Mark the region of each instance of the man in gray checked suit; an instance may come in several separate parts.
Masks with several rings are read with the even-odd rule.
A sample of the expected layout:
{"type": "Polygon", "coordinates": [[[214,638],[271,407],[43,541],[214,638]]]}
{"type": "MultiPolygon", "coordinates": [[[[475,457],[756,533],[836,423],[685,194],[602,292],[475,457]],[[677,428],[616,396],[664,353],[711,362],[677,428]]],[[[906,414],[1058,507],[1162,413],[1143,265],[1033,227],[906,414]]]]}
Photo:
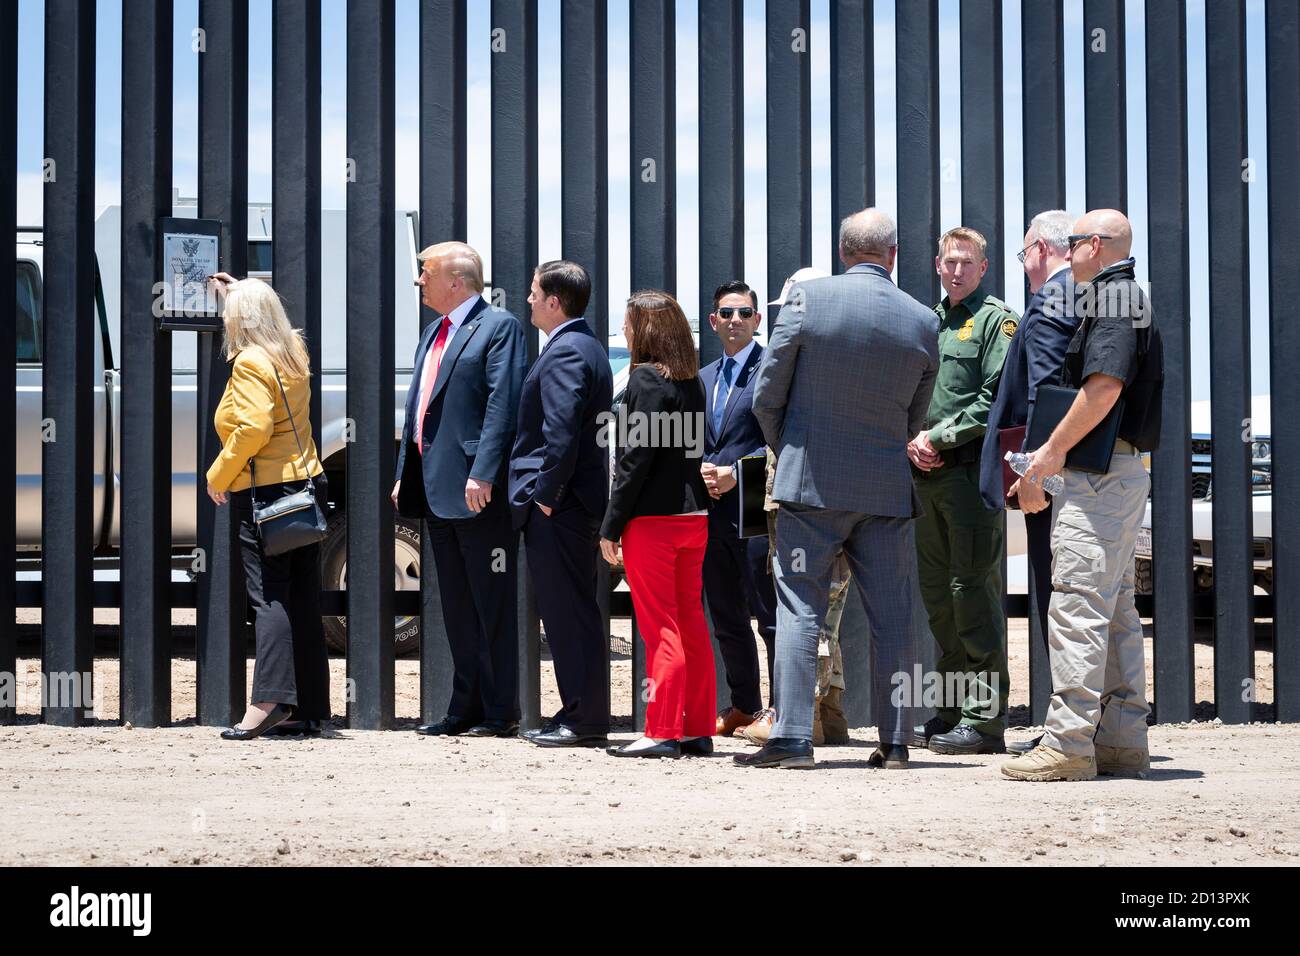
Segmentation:
{"type": "Polygon", "coordinates": [[[778,457],[773,496],[779,503],[775,568],[778,603],[774,685],[777,716],[769,741],[758,753],[734,757],[742,766],[811,768],[813,712],[819,627],[827,612],[832,564],[841,549],[848,560],[868,618],[875,648],[872,697],[881,743],[869,762],[874,766],[905,768],[912,724],[910,700],[892,701],[894,674],[911,674],[916,652],[913,628],[914,555],[909,523],[921,513],[906,452],[907,441],[921,429],[938,371],[937,315],[898,289],[890,278],[897,252],[897,228],[888,215],[870,207],[843,220],[838,246],[846,273],[799,284],[791,288],[757,373],[752,411],[778,457]]]}

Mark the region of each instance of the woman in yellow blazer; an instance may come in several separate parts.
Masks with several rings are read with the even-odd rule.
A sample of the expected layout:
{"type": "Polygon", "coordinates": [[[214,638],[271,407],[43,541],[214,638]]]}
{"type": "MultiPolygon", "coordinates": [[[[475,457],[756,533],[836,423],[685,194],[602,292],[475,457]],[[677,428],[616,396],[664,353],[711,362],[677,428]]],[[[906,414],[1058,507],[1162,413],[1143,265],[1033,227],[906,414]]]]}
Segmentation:
{"type": "Polygon", "coordinates": [[[267,733],[319,733],[320,722],[330,717],[328,662],[320,608],[319,545],[310,545],[273,556],[264,555],[253,518],[254,478],[257,503],[262,506],[305,487],[307,475],[312,475],[321,512],[327,512],[327,487],[312,435],[309,412],[311,370],[303,335],[290,324],[276,292],[257,278],[237,281],[223,273],[214,277],[225,284],[223,352],[233,367],[215,415],[215,426],[223,447],[206,474],[208,494],[218,506],[231,502],[238,513],[240,546],[248,596],[255,613],[256,659],[250,705],[240,723],[222,732],[224,739],[245,740],[267,733]]]}

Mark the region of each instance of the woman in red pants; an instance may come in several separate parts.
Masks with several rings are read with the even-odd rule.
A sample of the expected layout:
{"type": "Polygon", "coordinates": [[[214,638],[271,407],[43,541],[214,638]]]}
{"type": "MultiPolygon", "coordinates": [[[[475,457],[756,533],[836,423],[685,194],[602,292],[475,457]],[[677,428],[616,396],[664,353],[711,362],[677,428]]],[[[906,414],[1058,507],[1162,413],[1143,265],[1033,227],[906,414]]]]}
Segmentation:
{"type": "Polygon", "coordinates": [[[629,299],[623,327],[633,363],[626,394],[626,418],[620,416],[619,455],[615,478],[601,532],[601,551],[610,564],[616,563],[621,539],[625,569],[639,628],[646,645],[647,699],[645,737],[607,752],[620,757],[676,757],[711,753],[715,719],[715,681],[714,658],[702,604],[702,567],[708,536],[708,493],[699,470],[704,441],[706,397],[698,372],[693,334],[677,301],[662,291],[641,291],[629,299]]]}

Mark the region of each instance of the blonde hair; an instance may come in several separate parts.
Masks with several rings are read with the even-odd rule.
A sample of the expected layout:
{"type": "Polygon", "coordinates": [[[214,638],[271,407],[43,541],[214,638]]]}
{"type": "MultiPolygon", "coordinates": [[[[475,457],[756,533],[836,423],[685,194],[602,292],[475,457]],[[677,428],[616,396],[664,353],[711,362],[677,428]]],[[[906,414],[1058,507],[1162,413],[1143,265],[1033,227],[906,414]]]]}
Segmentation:
{"type": "Polygon", "coordinates": [[[463,278],[468,286],[482,294],[484,287],[482,259],[472,247],[462,242],[454,241],[447,241],[428,246],[418,254],[417,258],[421,262],[432,259],[440,261],[443,269],[463,278]]]}
{"type": "Polygon", "coordinates": [[[241,351],[254,345],[265,351],[275,367],[283,376],[293,379],[308,378],[311,373],[309,355],[303,331],[291,325],[278,295],[267,283],[259,279],[243,279],[226,286],[223,317],[225,333],[222,352],[230,362],[241,351]]]}
{"type": "Polygon", "coordinates": [[[975,246],[981,259],[987,258],[987,243],[985,237],[978,231],[969,227],[960,226],[949,230],[940,237],[938,244],[938,254],[941,258],[946,252],[949,245],[954,242],[966,242],[975,246]]]}

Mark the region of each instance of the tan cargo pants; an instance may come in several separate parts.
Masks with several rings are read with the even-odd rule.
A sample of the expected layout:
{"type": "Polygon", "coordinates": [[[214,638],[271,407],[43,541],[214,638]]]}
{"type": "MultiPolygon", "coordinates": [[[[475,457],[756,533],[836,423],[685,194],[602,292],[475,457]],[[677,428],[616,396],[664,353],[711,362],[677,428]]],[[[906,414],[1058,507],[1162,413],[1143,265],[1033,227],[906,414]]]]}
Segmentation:
{"type": "Polygon", "coordinates": [[[1146,673],[1142,626],[1134,604],[1134,550],[1151,483],[1137,450],[1122,440],[1116,446],[1109,472],[1102,476],[1064,469],[1065,491],[1054,499],[1052,593],[1049,614],[1049,652],[1054,691],[1048,709],[1043,743],[1071,755],[1094,756],[1094,744],[1145,749],[1147,745],[1146,673]]]}

